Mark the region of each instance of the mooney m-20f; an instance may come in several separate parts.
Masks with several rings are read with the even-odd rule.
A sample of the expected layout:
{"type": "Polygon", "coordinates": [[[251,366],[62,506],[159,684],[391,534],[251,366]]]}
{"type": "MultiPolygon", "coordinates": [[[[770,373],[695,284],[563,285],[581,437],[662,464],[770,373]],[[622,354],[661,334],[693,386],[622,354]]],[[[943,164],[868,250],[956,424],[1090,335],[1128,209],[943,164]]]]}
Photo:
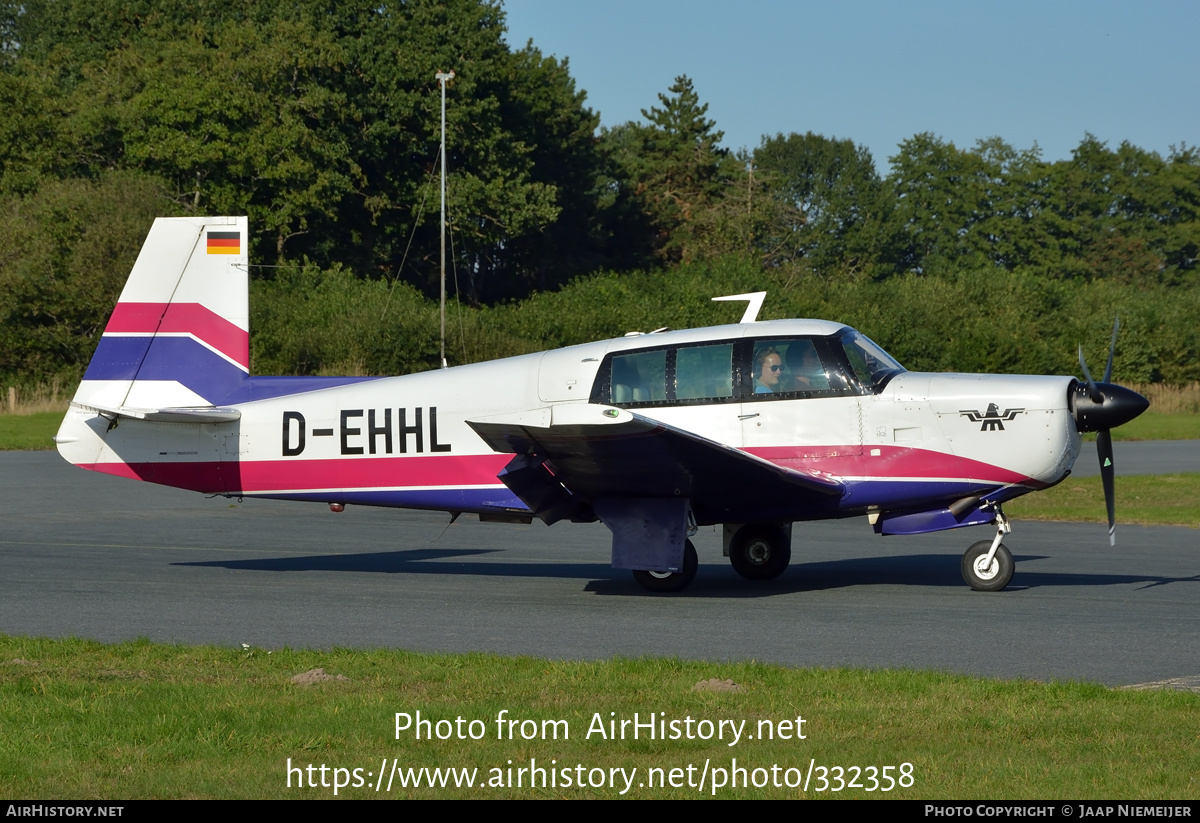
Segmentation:
{"type": "Polygon", "coordinates": [[[916,534],[990,523],[996,536],[971,545],[961,561],[964,580],[976,590],[1001,590],[1011,579],[1014,560],[1000,539],[1011,530],[1002,504],[1063,480],[1079,453],[1081,432],[1096,431],[1112,528],[1112,447],[1108,431],[1143,412],[1146,399],[1111,383],[1112,354],[1102,382],[1072,377],[912,373],[873,342],[847,325],[818,320],[754,321],[761,293],[738,325],[643,334],[496,361],[396,377],[250,377],[246,218],[170,218],[155,221],[55,440],[68,461],[87,469],[211,494],[324,502],[336,510],[351,504],[477,513],[481,520],[601,521],[612,531],[612,563],[655,592],[682,590],[695,576],[697,556],[688,537],[698,526],[723,524],[723,547],[736,571],[752,581],[776,577],[789,565],[793,522],[863,516],[880,535],[916,534]]]}

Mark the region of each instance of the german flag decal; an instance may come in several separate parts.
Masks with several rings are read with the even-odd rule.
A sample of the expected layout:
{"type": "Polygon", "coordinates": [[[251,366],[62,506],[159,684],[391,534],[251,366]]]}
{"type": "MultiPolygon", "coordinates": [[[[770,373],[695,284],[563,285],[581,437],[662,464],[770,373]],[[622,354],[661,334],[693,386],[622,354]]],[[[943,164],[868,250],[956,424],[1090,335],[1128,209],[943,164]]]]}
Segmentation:
{"type": "Polygon", "coordinates": [[[209,231],[207,235],[207,254],[240,254],[240,232],[209,231]]]}

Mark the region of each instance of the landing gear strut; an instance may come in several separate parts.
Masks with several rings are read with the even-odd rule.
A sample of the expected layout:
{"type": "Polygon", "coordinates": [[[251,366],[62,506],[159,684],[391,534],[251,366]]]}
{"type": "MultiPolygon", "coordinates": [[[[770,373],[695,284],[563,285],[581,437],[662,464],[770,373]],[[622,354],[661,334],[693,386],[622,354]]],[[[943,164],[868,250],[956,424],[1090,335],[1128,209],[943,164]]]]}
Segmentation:
{"type": "Polygon", "coordinates": [[[1004,589],[1011,580],[1015,566],[1011,553],[1001,542],[1004,535],[1011,532],[1011,527],[998,504],[995,506],[997,531],[996,536],[991,540],[980,541],[972,545],[963,556],[960,567],[964,581],[975,591],[998,591],[1004,589]]]}

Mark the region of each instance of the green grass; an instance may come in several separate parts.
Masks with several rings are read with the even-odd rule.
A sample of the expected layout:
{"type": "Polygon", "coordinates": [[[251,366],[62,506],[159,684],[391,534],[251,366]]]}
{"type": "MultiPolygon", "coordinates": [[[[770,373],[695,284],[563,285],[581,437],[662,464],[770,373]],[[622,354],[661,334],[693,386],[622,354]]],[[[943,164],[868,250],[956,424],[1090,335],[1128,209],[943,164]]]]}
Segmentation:
{"type": "Polygon", "coordinates": [[[63,419],[64,412],[42,412],[28,415],[14,414],[0,414],[0,450],[46,450],[53,449],[55,445],[52,439],[63,419]]]}
{"type": "Polygon", "coordinates": [[[712,768],[768,769],[778,764],[780,780],[807,773],[810,766],[912,766],[913,785],[884,792],[853,788],[819,791],[816,770],[808,787],[718,788],[717,797],[1071,798],[1186,798],[1196,796],[1200,771],[1200,695],[1187,692],[1116,691],[1081,683],[1004,682],[933,673],[782,668],[778,666],[646,660],[583,663],[479,655],[428,655],[397,651],[274,651],[155,645],[145,641],[116,645],[0,636],[0,795],[31,798],[332,798],[334,788],[287,787],[287,764],[325,766],[378,773],[385,757],[407,767],[477,768],[476,783],[501,776],[504,786],[375,790],[373,784],[339,789],[338,797],[618,797],[619,788],[508,787],[508,770],[530,765],[574,769],[638,769],[627,797],[710,797],[712,768]],[[746,720],[746,733],[803,716],[805,739],[687,740],[585,739],[594,716],[608,722],[613,711],[618,719],[662,711],[664,720],[746,720]],[[396,732],[395,714],[419,712],[431,721],[483,720],[484,739],[415,740],[412,731],[396,732]],[[515,720],[566,720],[570,739],[497,740],[495,717],[504,709],[515,720]],[[683,787],[642,787],[650,768],[682,769],[683,787]],[[348,678],[301,687],[289,678],[314,667],[348,678]],[[712,678],[734,680],[741,692],[693,691],[694,684],[712,678]],[[711,778],[702,793],[695,785],[707,760],[711,778]]]}
{"type": "MultiPolygon", "coordinates": [[[[1115,508],[1118,522],[1147,525],[1176,525],[1200,527],[1200,473],[1150,476],[1118,476],[1115,485],[1115,508]]],[[[1052,520],[1107,523],[1107,516],[1100,477],[1070,478],[1048,490],[1023,496],[1005,505],[1006,513],[1016,519],[1052,520]]]]}

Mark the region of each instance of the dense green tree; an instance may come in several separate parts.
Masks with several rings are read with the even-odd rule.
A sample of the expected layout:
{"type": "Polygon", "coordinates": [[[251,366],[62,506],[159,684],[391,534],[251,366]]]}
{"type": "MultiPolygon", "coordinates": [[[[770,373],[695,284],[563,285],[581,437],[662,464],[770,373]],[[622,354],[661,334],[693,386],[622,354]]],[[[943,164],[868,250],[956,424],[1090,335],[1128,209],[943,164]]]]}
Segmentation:
{"type": "Polygon", "coordinates": [[[0,380],[35,383],[59,376],[68,381],[79,378],[91,356],[154,217],[172,213],[174,206],[164,182],[139,172],[118,171],[101,174],[95,181],[75,179],[47,183],[31,196],[0,200],[0,380]]]}
{"type": "MultiPolygon", "coordinates": [[[[411,281],[431,290],[437,276],[437,153],[440,125],[440,99],[435,73],[452,69],[456,75],[447,94],[447,145],[451,216],[464,277],[474,283],[473,295],[486,298],[520,294],[521,274],[514,250],[544,230],[559,214],[557,185],[532,178],[539,161],[553,167],[559,158],[549,153],[535,159],[533,145],[525,139],[545,124],[519,122],[533,111],[520,103],[531,95],[509,88],[516,77],[533,86],[526,73],[515,72],[513,60],[533,60],[532,55],[514,56],[504,41],[503,13],[494,5],[460,0],[456,3],[416,2],[391,4],[353,3],[354,13],[339,8],[340,21],[357,71],[349,80],[362,124],[354,139],[366,182],[340,230],[329,239],[344,249],[360,245],[371,257],[346,260],[359,270],[396,271],[413,241],[407,257],[411,281]]],[[[582,107],[566,72],[544,72],[541,79],[558,83],[559,105],[582,107]]]]}
{"type": "Polygon", "coordinates": [[[977,228],[978,223],[989,215],[989,188],[986,183],[995,177],[994,171],[979,153],[959,149],[929,133],[922,133],[901,143],[897,154],[891,158],[892,170],[891,180],[896,198],[896,214],[903,241],[900,264],[903,269],[922,272],[932,260],[953,259],[981,262],[987,259],[986,243],[977,228]]]}
{"type": "Polygon", "coordinates": [[[714,130],[715,122],[706,117],[708,105],[702,104],[691,80],[686,76],[679,76],[667,92],[658,94],[660,105],[641,110],[647,123],[628,122],[604,133],[605,147],[616,166],[621,182],[638,202],[654,234],[653,244],[656,256],[665,263],[691,259],[700,255],[702,244],[697,235],[697,218],[725,194],[728,177],[723,172],[730,168],[728,152],[719,146],[723,133],[714,130]]]}
{"type": "Polygon", "coordinates": [[[773,176],[775,193],[793,207],[794,223],[783,228],[789,236],[775,241],[783,248],[794,250],[794,258],[802,258],[807,267],[822,275],[872,276],[891,264],[894,243],[892,227],[892,198],[876,170],[869,151],[850,140],[838,140],[809,132],[803,135],[795,133],[766,138],[754,153],[754,161],[765,174],[773,176]]]}
{"type": "Polygon", "coordinates": [[[1167,159],[1124,142],[1115,152],[1089,134],[1073,152],[1071,159],[1047,167],[1045,206],[1041,216],[1048,233],[1061,249],[1065,276],[1080,278],[1116,278],[1127,282],[1151,280],[1173,283],[1185,283],[1195,270],[1200,238],[1200,158],[1194,150],[1182,149],[1167,159]]]}
{"type": "Polygon", "coordinates": [[[1125,143],[1115,152],[1089,134],[1067,160],[1049,164],[1041,160],[1037,148],[1019,152],[997,138],[980,141],[973,150],[961,150],[929,134],[920,134],[901,144],[890,179],[896,195],[896,213],[902,241],[899,269],[921,272],[944,263],[973,265],[987,263],[1010,269],[1024,268],[1055,279],[1080,280],[1117,278],[1126,282],[1186,282],[1195,268],[1200,228],[1200,165],[1195,151],[1184,149],[1165,159],[1125,143]]]}
{"type": "Polygon", "coordinates": [[[256,280],[251,283],[251,362],[255,373],[278,374],[374,375],[407,373],[436,367],[440,361],[438,307],[425,299],[417,289],[405,283],[362,279],[338,265],[324,270],[312,265],[282,269],[273,280],[256,280]]]}
{"type": "Polygon", "coordinates": [[[36,190],[46,176],[69,163],[70,141],[65,129],[67,113],[56,87],[42,76],[7,73],[0,69],[0,106],[9,116],[0,117],[0,196],[25,194],[36,190]]]}
{"type": "Polygon", "coordinates": [[[193,27],[177,40],[141,49],[123,49],[108,56],[105,72],[91,72],[80,86],[79,119],[95,125],[95,136],[113,145],[100,147],[123,166],[145,170],[172,181],[179,200],[197,213],[249,213],[260,239],[259,254],[279,258],[289,251],[286,244],[336,216],[339,205],[362,185],[362,173],[345,138],[347,97],[328,80],[346,68],[346,54],[332,38],[303,21],[276,19],[263,26],[235,22],[193,27]]]}
{"type": "Polygon", "coordinates": [[[1183,146],[1165,158],[1124,142],[1114,149],[1088,135],[1068,159],[1052,163],[993,137],[964,150],[925,132],[902,143],[885,180],[864,147],[810,133],[766,137],[755,153],[730,154],[690,79],[680,76],[640,120],[602,131],[563,61],[507,44],[500,5],[482,0],[254,0],[233,4],[219,0],[0,0],[0,325],[0,380],[27,382],[80,374],[153,216],[199,212],[249,213],[254,261],[282,264],[253,270],[254,369],[304,373],[396,373],[436,365],[437,306],[422,296],[437,292],[439,70],[456,71],[447,96],[452,256],[464,299],[451,307],[450,360],[463,362],[667,325],[682,327],[735,319],[712,295],[768,288],[764,317],[822,316],[859,326],[912,368],[1070,373],[1081,341],[1091,362],[1103,362],[1113,314],[1121,313],[1123,330],[1116,368],[1122,380],[1199,380],[1200,151],[1183,146]]]}
{"type": "Polygon", "coordinates": [[[507,253],[522,280],[520,290],[557,288],[571,278],[608,266],[620,251],[621,239],[610,234],[612,198],[607,188],[608,171],[604,166],[596,133],[599,126],[599,115],[585,106],[585,93],[577,90],[568,70],[567,61],[545,56],[529,43],[508,61],[509,81],[501,104],[521,141],[529,149],[531,181],[555,190],[556,217],[536,232],[527,233],[519,243],[507,245],[507,253]]]}
{"type": "Polygon", "coordinates": [[[110,168],[137,168],[170,181],[180,204],[194,211],[249,213],[256,260],[309,258],[326,265],[340,261],[366,276],[401,276],[432,291],[437,280],[436,178],[440,102],[435,72],[454,69],[447,112],[450,201],[457,261],[473,299],[505,298],[556,285],[602,261],[605,249],[595,114],[587,109],[564,64],[529,47],[513,52],[504,41],[504,15],[498,5],[478,0],[384,2],[307,0],[284,4],[267,0],[245,3],[90,0],[36,0],[2,6],[0,31],[12,31],[17,48],[5,47],[3,102],[14,117],[0,129],[11,149],[0,150],[0,191],[29,192],[45,179],[94,176],[110,168]]]}

